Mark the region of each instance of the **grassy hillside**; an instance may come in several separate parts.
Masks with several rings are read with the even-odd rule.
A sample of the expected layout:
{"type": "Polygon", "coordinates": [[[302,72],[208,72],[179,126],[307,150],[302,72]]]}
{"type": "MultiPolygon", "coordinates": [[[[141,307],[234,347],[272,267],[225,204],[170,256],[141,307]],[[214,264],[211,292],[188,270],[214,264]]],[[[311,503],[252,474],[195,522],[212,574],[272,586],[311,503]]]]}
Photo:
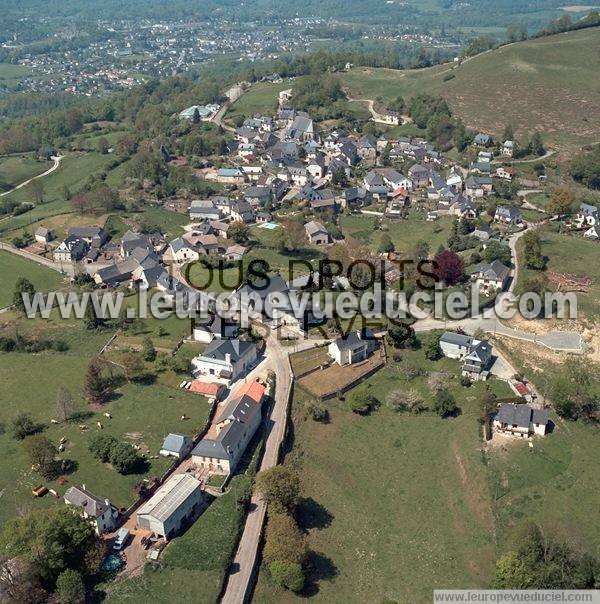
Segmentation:
{"type": "Polygon", "coordinates": [[[577,147],[586,142],[597,141],[600,128],[600,88],[597,77],[598,56],[600,52],[600,27],[510,45],[475,57],[458,66],[446,65],[415,71],[357,68],[342,76],[352,98],[380,99],[383,103],[400,95],[407,97],[420,93],[441,94],[449,101],[454,111],[472,128],[500,134],[508,122],[514,124],[517,134],[537,129],[543,131],[551,142],[562,147],[577,147]]]}

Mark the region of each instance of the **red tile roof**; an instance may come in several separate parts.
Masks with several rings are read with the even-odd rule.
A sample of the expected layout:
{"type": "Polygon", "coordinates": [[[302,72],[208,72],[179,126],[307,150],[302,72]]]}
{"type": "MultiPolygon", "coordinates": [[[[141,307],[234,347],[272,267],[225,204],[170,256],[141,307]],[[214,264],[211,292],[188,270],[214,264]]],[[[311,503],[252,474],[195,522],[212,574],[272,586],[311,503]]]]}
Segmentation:
{"type": "Polygon", "coordinates": [[[239,387],[234,394],[235,397],[241,397],[245,395],[248,396],[258,403],[262,401],[266,389],[264,385],[256,381],[251,381],[239,387]]]}
{"type": "Polygon", "coordinates": [[[223,385],[215,383],[205,382],[198,380],[193,380],[191,386],[188,391],[206,396],[215,397],[218,395],[223,388],[223,385]]]}

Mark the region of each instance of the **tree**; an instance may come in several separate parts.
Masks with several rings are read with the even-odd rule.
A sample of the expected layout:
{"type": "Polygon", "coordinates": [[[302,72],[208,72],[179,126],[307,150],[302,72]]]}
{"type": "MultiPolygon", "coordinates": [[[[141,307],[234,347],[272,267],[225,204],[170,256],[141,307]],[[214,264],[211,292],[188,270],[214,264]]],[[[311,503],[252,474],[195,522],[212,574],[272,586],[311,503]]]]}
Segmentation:
{"type": "Polygon", "coordinates": [[[57,453],[57,449],[48,438],[41,434],[34,434],[26,438],[23,443],[31,463],[44,478],[49,479],[54,479],[58,475],[59,469],[59,465],[55,458],[57,453]]]}
{"type": "Polygon", "coordinates": [[[390,325],[386,334],[386,341],[394,347],[399,349],[408,348],[414,348],[418,342],[414,331],[411,326],[403,323],[396,325],[390,325]]]}
{"type": "Polygon", "coordinates": [[[388,253],[394,251],[395,247],[389,234],[390,233],[383,233],[381,237],[380,243],[378,251],[382,253],[388,253]]]}
{"type": "Polygon", "coordinates": [[[249,226],[245,223],[241,221],[234,221],[230,226],[227,232],[228,237],[234,240],[238,244],[242,244],[248,241],[250,233],[249,226]]]}
{"type": "Polygon", "coordinates": [[[505,265],[509,265],[512,259],[510,247],[497,241],[489,241],[484,252],[484,259],[487,263],[491,263],[497,260],[505,265]]]}
{"type": "Polygon", "coordinates": [[[571,160],[570,170],[571,176],[577,181],[592,189],[600,189],[600,145],[596,145],[591,151],[585,151],[578,154],[571,160]]]}
{"type": "Polygon", "coordinates": [[[112,447],[118,442],[114,436],[108,434],[98,433],[92,436],[88,444],[88,449],[95,458],[104,463],[109,462],[112,447]]]}
{"type": "Polygon", "coordinates": [[[0,538],[0,548],[3,553],[31,563],[36,572],[48,585],[53,586],[61,572],[69,568],[84,573],[93,572],[97,569],[87,567],[88,556],[96,547],[96,538],[91,524],[81,516],[63,506],[45,510],[37,509],[25,516],[12,519],[5,523],[0,538]]]}
{"type": "Polygon", "coordinates": [[[110,453],[110,464],[121,474],[129,474],[134,472],[138,466],[140,459],[135,450],[130,444],[123,442],[116,442],[111,446],[110,453]]]}
{"type": "Polygon", "coordinates": [[[439,343],[440,337],[436,332],[431,332],[424,335],[421,339],[421,346],[424,352],[425,356],[428,360],[435,361],[441,357],[441,351],[439,343]]]}
{"type": "Polygon", "coordinates": [[[56,591],[59,596],[61,604],[82,604],[85,600],[85,587],[81,573],[75,570],[67,569],[58,576],[56,583],[56,591]]]}
{"type": "Polygon", "coordinates": [[[530,143],[531,154],[537,156],[542,156],[545,154],[545,150],[541,133],[536,131],[532,136],[530,143]]]}
{"type": "Polygon", "coordinates": [[[504,130],[503,136],[503,140],[506,141],[514,141],[515,136],[514,129],[512,125],[513,124],[507,124],[504,130]]]}
{"type": "Polygon", "coordinates": [[[35,287],[28,279],[24,277],[20,277],[17,281],[15,285],[13,296],[13,304],[17,310],[21,312],[25,312],[25,307],[23,299],[23,294],[29,294],[30,301],[35,293],[35,287]]]}
{"type": "Polygon", "coordinates": [[[99,363],[96,359],[93,359],[88,366],[84,379],[84,392],[86,397],[91,404],[100,405],[108,401],[109,391],[106,381],[102,375],[99,363]]]}
{"type": "Polygon", "coordinates": [[[387,401],[389,405],[394,411],[399,412],[407,411],[416,414],[421,413],[424,408],[424,401],[422,396],[414,388],[409,390],[395,390],[389,393],[387,397],[387,401]]]}
{"type": "Polygon", "coordinates": [[[535,270],[542,270],[545,268],[546,262],[541,250],[541,239],[537,229],[528,231],[523,235],[524,251],[524,257],[527,268],[535,270]]]}
{"type": "Polygon", "coordinates": [[[304,588],[305,582],[305,576],[301,565],[296,563],[292,563],[276,560],[269,565],[269,571],[275,583],[282,588],[288,589],[294,592],[300,592],[304,588]]]}
{"type": "Polygon", "coordinates": [[[131,382],[134,381],[138,381],[142,379],[144,375],[144,364],[142,358],[139,353],[133,352],[128,352],[122,356],[122,363],[124,368],[126,379],[131,382]]]}
{"type": "Polygon", "coordinates": [[[142,348],[142,355],[144,360],[148,362],[153,362],[156,358],[156,350],[154,346],[152,341],[149,336],[146,336],[143,341],[142,348]]]}
{"type": "Polygon", "coordinates": [[[30,182],[28,187],[30,191],[32,197],[37,205],[43,203],[44,195],[44,186],[40,179],[35,179],[30,182]]]}
{"type": "Polygon", "coordinates": [[[110,148],[110,144],[106,137],[100,137],[97,143],[97,149],[99,153],[103,155],[108,154],[110,148]]]}
{"type": "Polygon", "coordinates": [[[289,512],[293,510],[297,503],[300,491],[300,480],[298,474],[293,470],[287,466],[276,466],[258,474],[256,480],[256,487],[268,504],[271,509],[275,512],[289,512]]]}
{"type": "Polygon", "coordinates": [[[598,561],[590,555],[544,534],[539,526],[533,523],[526,523],[515,533],[511,550],[497,561],[495,573],[491,586],[495,589],[590,589],[594,587],[594,577],[597,567],[598,561]]]}
{"type": "Polygon", "coordinates": [[[275,513],[269,515],[266,533],[265,545],[263,554],[265,559],[269,562],[277,560],[300,564],[305,560],[307,553],[306,539],[304,535],[299,529],[294,520],[289,514],[275,513]]]}
{"type": "Polygon", "coordinates": [[[305,229],[301,222],[297,220],[287,220],[282,222],[281,227],[286,233],[287,237],[287,248],[292,251],[298,250],[299,248],[303,247],[305,240],[305,229]]]}
{"type": "Polygon", "coordinates": [[[443,281],[446,285],[450,286],[459,282],[464,276],[464,259],[458,254],[451,250],[445,250],[435,255],[434,260],[434,271],[439,280],[443,281]]]}
{"type": "Polygon", "coordinates": [[[72,395],[64,384],[59,386],[57,393],[56,404],[56,411],[57,419],[64,422],[68,420],[72,415],[74,411],[74,404],[72,395]]]}
{"type": "Polygon", "coordinates": [[[96,311],[94,304],[89,300],[84,313],[83,321],[86,329],[90,330],[94,330],[100,327],[103,323],[103,319],[99,317],[96,311]]]}
{"type": "Polygon", "coordinates": [[[192,123],[196,124],[200,123],[201,120],[199,111],[198,107],[195,107],[194,110],[192,118],[192,123]]]}
{"type": "Polygon", "coordinates": [[[566,186],[559,186],[554,189],[551,194],[548,206],[548,213],[557,215],[570,214],[576,199],[575,195],[570,187],[566,186]]]}
{"type": "Polygon", "coordinates": [[[17,415],[11,422],[11,431],[14,437],[19,440],[22,440],[26,437],[40,431],[40,426],[34,422],[30,414],[23,412],[17,415]]]}
{"type": "Polygon", "coordinates": [[[449,391],[445,389],[437,392],[433,408],[436,413],[442,418],[445,418],[457,415],[460,410],[453,396],[449,391]]]}

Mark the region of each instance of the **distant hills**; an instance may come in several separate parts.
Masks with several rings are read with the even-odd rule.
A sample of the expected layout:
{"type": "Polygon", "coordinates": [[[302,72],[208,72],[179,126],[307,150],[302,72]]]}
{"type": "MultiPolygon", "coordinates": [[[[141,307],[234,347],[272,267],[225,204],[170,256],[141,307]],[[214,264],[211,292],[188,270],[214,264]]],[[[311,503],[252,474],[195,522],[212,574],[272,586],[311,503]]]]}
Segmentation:
{"type": "Polygon", "coordinates": [[[598,69],[600,53],[600,28],[591,28],[512,44],[471,58],[460,64],[448,64],[415,71],[398,71],[382,69],[355,68],[343,76],[344,82],[353,98],[380,98],[382,103],[400,96],[409,97],[419,93],[440,94],[446,98],[454,111],[471,128],[500,135],[508,122],[520,133],[540,130],[555,144],[562,147],[575,148],[587,143],[600,141],[600,83],[598,79],[598,69]]]}

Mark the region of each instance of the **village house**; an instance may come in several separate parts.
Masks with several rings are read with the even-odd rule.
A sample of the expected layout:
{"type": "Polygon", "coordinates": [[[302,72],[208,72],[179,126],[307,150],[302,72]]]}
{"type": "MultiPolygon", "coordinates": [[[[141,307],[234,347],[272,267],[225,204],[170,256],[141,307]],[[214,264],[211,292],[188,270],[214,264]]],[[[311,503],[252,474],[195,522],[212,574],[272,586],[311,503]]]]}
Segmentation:
{"type": "Polygon", "coordinates": [[[169,248],[172,262],[179,264],[184,264],[189,262],[193,262],[198,260],[200,256],[199,252],[189,243],[181,237],[179,237],[171,242],[169,248]]]}
{"type": "Polygon", "coordinates": [[[189,212],[190,220],[193,221],[218,220],[222,215],[221,209],[217,207],[213,201],[209,199],[204,200],[192,200],[189,212]]]}
{"type": "Polygon", "coordinates": [[[401,121],[401,117],[399,112],[393,110],[387,109],[381,116],[381,121],[387,124],[393,125],[395,126],[400,125],[401,121]]]}
{"type": "Polygon", "coordinates": [[[153,532],[167,541],[179,534],[188,522],[192,522],[202,508],[203,498],[200,481],[188,473],[173,474],[156,492],[150,499],[139,507],[136,513],[137,528],[153,532]]]}
{"type": "Polygon", "coordinates": [[[60,243],[53,253],[53,258],[55,262],[77,262],[83,259],[90,248],[88,243],[83,239],[70,234],[65,240],[60,243]]]}
{"type": "Polygon", "coordinates": [[[522,223],[521,213],[519,209],[514,207],[498,206],[495,213],[494,217],[494,221],[504,225],[510,226],[514,226],[519,225],[522,223]]]}
{"type": "Polygon", "coordinates": [[[596,224],[588,229],[584,232],[584,237],[591,240],[600,240],[600,225],[596,224]]]}
{"type": "Polygon", "coordinates": [[[192,461],[195,466],[203,468],[213,473],[218,474],[228,475],[234,472],[248,444],[261,424],[262,416],[262,406],[265,396],[266,387],[255,380],[243,385],[235,391],[231,398],[222,408],[217,411],[217,416],[212,428],[215,434],[201,440],[192,451],[192,461]]]}
{"type": "Polygon", "coordinates": [[[513,157],[514,153],[515,145],[514,141],[510,140],[507,140],[503,143],[502,148],[502,155],[506,157],[513,157]]]}
{"type": "Polygon", "coordinates": [[[578,228],[592,227],[598,224],[599,211],[597,207],[586,203],[581,203],[576,214],[575,219],[578,228]]]}
{"type": "Polygon", "coordinates": [[[186,435],[175,433],[170,433],[164,440],[160,451],[160,455],[168,457],[174,457],[178,459],[184,459],[193,448],[193,441],[192,437],[186,435]]]}
{"type": "Polygon", "coordinates": [[[467,376],[474,380],[486,380],[489,374],[489,369],[492,359],[492,346],[485,340],[479,340],[469,335],[451,332],[445,332],[440,338],[439,343],[442,354],[446,357],[462,361],[462,375],[467,376]]]}
{"type": "Polygon", "coordinates": [[[515,175],[514,169],[507,167],[501,166],[496,169],[495,176],[501,179],[511,182],[515,175]]]}
{"type": "Polygon", "coordinates": [[[491,177],[487,176],[469,176],[465,182],[465,192],[468,196],[479,198],[491,193],[493,189],[493,181],[491,177]]]}
{"type": "Polygon", "coordinates": [[[527,404],[506,403],[501,405],[493,419],[493,428],[500,432],[518,436],[522,438],[527,438],[535,434],[542,436],[546,435],[549,423],[548,410],[533,408],[527,404]]]}
{"type": "Polygon", "coordinates": [[[81,227],[71,227],[68,231],[68,236],[82,239],[88,243],[92,247],[98,249],[100,248],[105,244],[109,237],[108,233],[102,228],[98,226],[85,226],[81,227]]]}
{"type": "Polygon", "coordinates": [[[316,245],[326,245],[330,242],[330,237],[328,232],[326,228],[320,223],[313,220],[305,224],[305,229],[307,237],[310,243],[316,245]]]}
{"type": "Polygon", "coordinates": [[[192,335],[193,339],[200,342],[209,343],[216,339],[230,339],[237,338],[239,333],[239,325],[232,319],[227,319],[222,317],[218,314],[213,314],[204,319],[195,319],[193,324],[192,335]]]}
{"type": "Polygon", "coordinates": [[[42,226],[40,226],[35,232],[35,240],[40,243],[46,244],[53,240],[55,236],[52,230],[42,226]]]}
{"type": "Polygon", "coordinates": [[[378,343],[371,329],[366,328],[352,332],[344,337],[340,337],[335,340],[329,345],[328,350],[330,357],[341,366],[353,364],[365,360],[376,350],[378,343]]]}
{"type": "Polygon", "coordinates": [[[488,147],[493,143],[491,136],[483,133],[478,133],[473,140],[473,145],[480,147],[488,147]]]}
{"type": "Polygon", "coordinates": [[[228,383],[235,381],[244,376],[257,360],[257,348],[253,342],[239,339],[214,339],[208,345],[203,353],[192,359],[192,372],[195,377],[206,376],[228,383]]]}
{"type": "Polygon", "coordinates": [[[371,171],[365,175],[364,180],[364,187],[372,196],[379,197],[387,197],[388,191],[388,187],[385,182],[381,174],[371,171]]]}
{"type": "Polygon", "coordinates": [[[420,164],[414,164],[408,171],[408,175],[411,180],[413,185],[415,188],[424,187],[428,186],[430,181],[430,169],[420,164]]]}
{"type": "Polygon", "coordinates": [[[97,535],[101,535],[113,531],[115,527],[119,515],[117,509],[113,507],[108,499],[103,499],[96,496],[87,490],[85,484],[81,486],[73,486],[68,489],[63,497],[66,504],[72,506],[86,519],[90,521],[97,535]]]}
{"type": "Polygon", "coordinates": [[[375,137],[370,134],[366,134],[361,137],[358,141],[357,146],[357,152],[359,156],[362,160],[375,160],[377,156],[377,141],[375,137]]]}
{"type": "Polygon", "coordinates": [[[488,294],[494,292],[499,292],[503,290],[507,283],[510,276],[510,269],[503,264],[499,260],[495,260],[491,263],[483,266],[473,273],[472,278],[475,282],[478,289],[482,292],[488,294]]]}

